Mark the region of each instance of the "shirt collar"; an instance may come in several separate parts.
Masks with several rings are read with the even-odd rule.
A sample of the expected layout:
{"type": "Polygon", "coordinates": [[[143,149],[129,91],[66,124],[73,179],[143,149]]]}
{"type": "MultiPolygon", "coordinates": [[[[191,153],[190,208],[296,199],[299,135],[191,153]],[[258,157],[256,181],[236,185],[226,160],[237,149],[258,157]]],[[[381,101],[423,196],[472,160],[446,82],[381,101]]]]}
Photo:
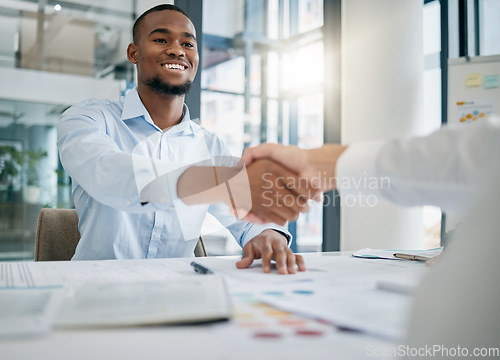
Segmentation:
{"type": "Polygon", "coordinates": [[[192,136],[196,137],[195,131],[194,130],[193,123],[190,118],[189,110],[186,104],[184,104],[183,107],[183,116],[179,124],[176,125],[168,129],[166,133],[173,134],[194,135],[192,136]]]}
{"type": "Polygon", "coordinates": [[[125,95],[124,100],[123,109],[121,117],[122,120],[127,120],[143,116],[146,120],[146,116],[147,111],[144,106],[140,99],[137,90],[136,86],[125,95]]]}
{"type": "MultiPolygon", "coordinates": [[[[122,121],[142,117],[146,121],[160,130],[154,123],[151,118],[140,98],[137,91],[137,87],[134,87],[125,95],[123,109],[121,117],[122,121]]],[[[180,123],[167,130],[166,133],[170,134],[191,135],[196,138],[196,134],[193,123],[190,118],[189,109],[185,103],[183,106],[183,116],[180,123]]]]}

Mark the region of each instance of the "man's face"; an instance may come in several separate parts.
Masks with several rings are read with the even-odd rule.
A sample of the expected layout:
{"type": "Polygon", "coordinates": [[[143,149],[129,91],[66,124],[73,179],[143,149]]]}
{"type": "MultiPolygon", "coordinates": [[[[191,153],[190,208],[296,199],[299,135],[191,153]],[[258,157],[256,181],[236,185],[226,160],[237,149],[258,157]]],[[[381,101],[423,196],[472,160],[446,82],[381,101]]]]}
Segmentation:
{"type": "Polygon", "coordinates": [[[137,43],[129,45],[128,54],[129,59],[132,63],[137,64],[138,78],[139,83],[145,84],[157,92],[166,95],[183,95],[189,88],[190,83],[194,80],[199,62],[195,28],[191,21],[185,16],[179,12],[171,10],[149,13],[140,25],[137,43]]]}

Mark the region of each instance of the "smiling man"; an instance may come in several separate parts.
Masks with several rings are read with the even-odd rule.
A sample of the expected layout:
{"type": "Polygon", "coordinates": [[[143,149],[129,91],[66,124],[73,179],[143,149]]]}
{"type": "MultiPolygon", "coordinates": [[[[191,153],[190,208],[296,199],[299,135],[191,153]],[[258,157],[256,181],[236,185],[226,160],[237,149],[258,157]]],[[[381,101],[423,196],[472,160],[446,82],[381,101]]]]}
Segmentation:
{"type": "Polygon", "coordinates": [[[229,158],[230,153],[220,139],[190,120],[188,108],[184,103],[185,97],[197,72],[199,61],[195,28],[184,11],[173,5],[158,5],[147,11],[136,20],[133,29],[133,42],[127,47],[128,60],[137,66],[137,87],[119,99],[90,99],[73,106],[62,115],[60,120],[58,145],[61,161],[73,181],[73,198],[78,215],[81,238],[73,258],[79,260],[180,257],[192,256],[205,215],[208,211],[230,230],[243,249],[243,258],[236,265],[241,268],[249,267],[254,259],[261,258],[264,272],[271,272],[271,259],[275,259],[279,273],[295,273],[296,269],[305,270],[302,258],[292,253],[288,246],[289,236],[286,230],[274,224],[264,226],[238,221],[230,214],[224,203],[188,206],[172,193],[172,184],[168,184],[149,199],[141,198],[141,185],[152,171],[157,181],[168,170],[217,158],[229,158]]]}
{"type": "Polygon", "coordinates": [[[165,130],[179,123],[182,117],[184,98],[189,90],[197,72],[199,61],[195,27],[185,13],[178,7],[166,5],[159,5],[147,11],[136,20],[133,29],[133,42],[128,46],[127,53],[128,59],[137,66],[138,82],[137,90],[140,98],[156,125],[165,130]]]}

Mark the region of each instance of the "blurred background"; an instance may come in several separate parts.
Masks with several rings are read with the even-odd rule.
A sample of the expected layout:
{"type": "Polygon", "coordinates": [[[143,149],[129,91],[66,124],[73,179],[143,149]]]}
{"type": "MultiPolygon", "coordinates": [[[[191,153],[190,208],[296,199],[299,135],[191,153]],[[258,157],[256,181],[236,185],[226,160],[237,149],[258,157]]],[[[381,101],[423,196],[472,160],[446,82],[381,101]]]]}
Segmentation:
{"type": "MultiPolygon", "coordinates": [[[[131,28],[136,17],[149,8],[163,2],[134,0],[90,0],[68,1],[36,0],[0,0],[0,251],[0,260],[17,259],[33,259],[37,216],[42,207],[72,208],[71,181],[59,162],[56,145],[58,117],[72,104],[90,97],[118,97],[134,86],[135,78],[134,67],[126,60],[126,47],[131,41],[131,28]]],[[[198,31],[201,64],[196,83],[188,99],[192,117],[222,138],[237,157],[246,146],[267,142],[293,144],[305,148],[319,147],[325,142],[340,141],[340,125],[332,96],[336,94],[331,85],[339,82],[340,66],[335,59],[340,51],[342,0],[183,0],[175,3],[189,12],[198,31]]],[[[469,51],[472,56],[500,54],[500,2],[495,0],[437,1],[420,0],[419,26],[415,30],[421,40],[423,118],[421,133],[432,131],[441,125],[442,83],[440,58],[442,50],[442,4],[446,5],[449,44],[447,50],[448,58],[459,57],[460,18],[464,3],[470,31],[469,51]]],[[[340,206],[332,194],[329,203],[312,205],[311,211],[288,226],[296,239],[292,249],[300,252],[334,250],[340,248],[340,206]]],[[[240,250],[215,220],[209,216],[202,232],[210,255],[238,254],[240,250]]],[[[441,209],[423,208],[418,221],[423,230],[422,248],[439,247],[441,227],[441,209]]],[[[373,0],[368,2],[391,15],[391,0],[373,0]]],[[[359,31],[370,32],[368,27],[359,31]]]]}

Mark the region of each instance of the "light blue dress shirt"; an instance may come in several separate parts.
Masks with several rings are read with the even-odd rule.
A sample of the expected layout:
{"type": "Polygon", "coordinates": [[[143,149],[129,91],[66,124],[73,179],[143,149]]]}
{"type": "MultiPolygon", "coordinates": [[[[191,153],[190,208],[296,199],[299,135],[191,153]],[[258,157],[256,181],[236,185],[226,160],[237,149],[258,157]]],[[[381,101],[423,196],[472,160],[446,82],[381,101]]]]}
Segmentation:
{"type": "Polygon", "coordinates": [[[59,136],[58,145],[61,162],[73,181],[73,198],[79,218],[79,229],[81,237],[73,259],[80,260],[185,257],[191,257],[207,212],[215,216],[233,235],[241,247],[265,229],[272,228],[290,235],[285,229],[275,224],[265,226],[239,221],[232,216],[225,204],[205,205],[187,205],[177,198],[175,191],[176,179],[187,165],[231,154],[219,138],[189,119],[189,110],[184,105],[184,114],[180,123],[164,132],[155,125],[134,88],[128,94],[117,99],[90,99],[73,106],[62,115],[59,124],[59,136]],[[140,196],[141,190],[148,181],[168,172],[175,174],[166,185],[167,201],[145,203],[140,196]]]}

